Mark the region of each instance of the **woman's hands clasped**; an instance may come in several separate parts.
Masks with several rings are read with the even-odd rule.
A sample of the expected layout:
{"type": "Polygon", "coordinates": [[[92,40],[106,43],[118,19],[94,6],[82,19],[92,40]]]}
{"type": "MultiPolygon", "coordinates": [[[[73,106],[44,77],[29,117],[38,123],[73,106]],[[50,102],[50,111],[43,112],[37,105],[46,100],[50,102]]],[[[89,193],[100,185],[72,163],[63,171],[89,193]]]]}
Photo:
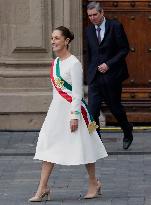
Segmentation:
{"type": "Polygon", "coordinates": [[[71,119],[70,122],[70,126],[71,132],[73,132],[77,130],[78,128],[78,119],[71,119]]]}

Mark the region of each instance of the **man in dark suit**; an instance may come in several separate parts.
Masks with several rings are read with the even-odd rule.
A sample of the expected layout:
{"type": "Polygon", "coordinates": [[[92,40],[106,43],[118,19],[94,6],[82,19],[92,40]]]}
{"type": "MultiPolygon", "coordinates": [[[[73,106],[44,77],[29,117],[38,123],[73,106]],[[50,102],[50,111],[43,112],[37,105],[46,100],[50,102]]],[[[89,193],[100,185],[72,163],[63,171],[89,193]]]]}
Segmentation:
{"type": "MultiPolygon", "coordinates": [[[[99,125],[99,117],[101,108],[101,104],[103,100],[104,100],[119,123],[124,133],[123,144],[123,149],[128,149],[131,144],[133,140],[132,129],[132,125],[128,122],[126,114],[124,109],[121,103],[122,82],[129,77],[125,59],[129,51],[129,46],[127,38],[123,28],[122,24],[114,20],[110,20],[105,18],[103,9],[99,2],[90,2],[87,6],[87,12],[89,19],[91,23],[86,29],[87,58],[88,62],[88,71],[87,75],[88,85],[88,102],[89,108],[97,124],[99,125]]],[[[98,133],[100,134],[98,127],[98,133]]]]}

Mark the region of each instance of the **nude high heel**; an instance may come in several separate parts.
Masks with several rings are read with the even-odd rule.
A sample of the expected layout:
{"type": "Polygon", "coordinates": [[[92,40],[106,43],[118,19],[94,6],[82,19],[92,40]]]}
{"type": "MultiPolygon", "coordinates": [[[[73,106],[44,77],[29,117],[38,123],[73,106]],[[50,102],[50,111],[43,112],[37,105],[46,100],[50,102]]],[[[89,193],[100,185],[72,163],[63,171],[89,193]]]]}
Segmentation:
{"type": "Polygon", "coordinates": [[[98,179],[97,183],[98,182],[97,190],[98,194],[98,195],[102,195],[101,183],[98,179]]]}
{"type": "Polygon", "coordinates": [[[86,199],[92,199],[98,197],[100,195],[102,195],[101,184],[101,183],[98,179],[97,181],[97,188],[95,193],[93,194],[88,194],[83,198],[86,199]]]}
{"type": "Polygon", "coordinates": [[[37,202],[48,201],[52,200],[52,193],[51,195],[50,189],[47,189],[46,191],[39,196],[34,196],[28,200],[30,201],[28,202],[37,202]]]}

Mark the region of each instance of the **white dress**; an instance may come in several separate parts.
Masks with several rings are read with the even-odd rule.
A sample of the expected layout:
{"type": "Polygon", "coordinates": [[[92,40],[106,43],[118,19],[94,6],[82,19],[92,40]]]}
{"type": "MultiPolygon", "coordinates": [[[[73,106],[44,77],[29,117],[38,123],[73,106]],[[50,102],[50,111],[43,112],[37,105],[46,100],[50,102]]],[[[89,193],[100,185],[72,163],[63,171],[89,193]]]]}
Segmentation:
{"type": "MultiPolygon", "coordinates": [[[[91,134],[89,132],[85,122],[81,113],[81,100],[83,91],[82,84],[82,76],[83,76],[81,63],[79,61],[74,55],[69,56],[66,60],[60,61],[60,74],[63,79],[67,82],[72,85],[72,102],[70,103],[60,95],[53,85],[53,99],[51,103],[44,122],[40,131],[35,154],[34,159],[37,159],[54,163],[62,165],[77,165],[91,163],[96,162],[98,159],[106,157],[107,155],[105,148],[96,131],[91,134]],[[78,129],[74,132],[70,131],[70,119],[78,119],[78,129]],[[76,113],[71,111],[78,111],[76,113]]],[[[55,59],[55,64],[57,59],[55,59]]]]}

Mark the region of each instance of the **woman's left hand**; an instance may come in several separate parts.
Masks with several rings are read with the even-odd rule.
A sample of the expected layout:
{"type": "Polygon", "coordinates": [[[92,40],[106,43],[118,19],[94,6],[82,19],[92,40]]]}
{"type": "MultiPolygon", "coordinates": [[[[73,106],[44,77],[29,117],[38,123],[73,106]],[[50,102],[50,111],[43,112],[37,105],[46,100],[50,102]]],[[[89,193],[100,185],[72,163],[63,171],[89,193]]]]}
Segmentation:
{"type": "Polygon", "coordinates": [[[73,132],[77,130],[78,128],[78,119],[71,119],[70,122],[70,126],[71,132],[73,132]]]}

